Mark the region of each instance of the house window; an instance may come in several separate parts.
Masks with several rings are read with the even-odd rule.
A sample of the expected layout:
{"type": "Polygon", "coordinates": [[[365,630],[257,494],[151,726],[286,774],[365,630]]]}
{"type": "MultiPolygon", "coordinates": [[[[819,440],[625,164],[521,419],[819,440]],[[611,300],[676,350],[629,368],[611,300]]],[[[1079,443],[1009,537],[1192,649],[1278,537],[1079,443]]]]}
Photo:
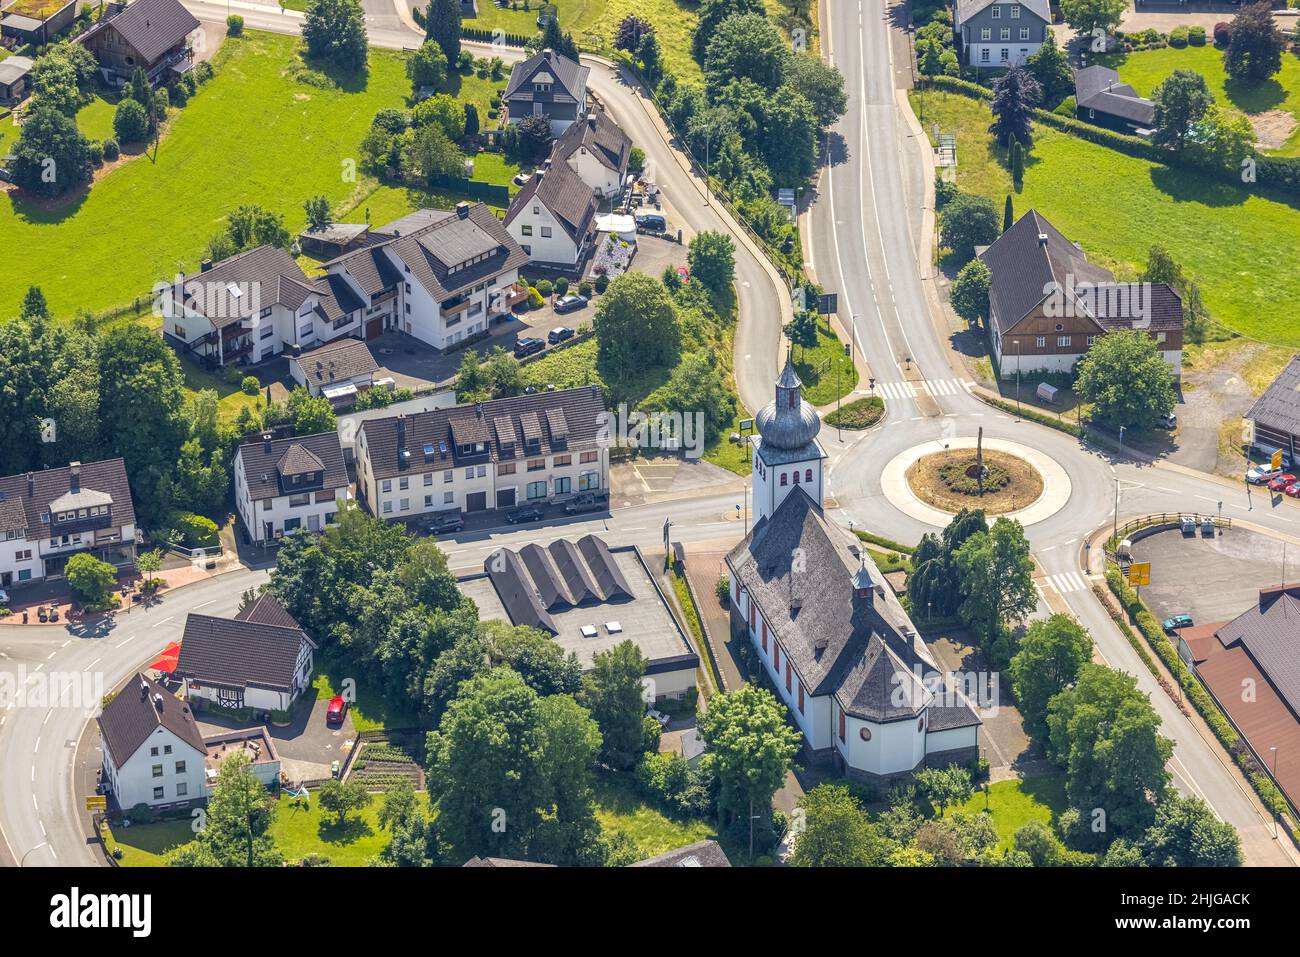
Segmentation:
{"type": "MultiPolygon", "coordinates": [[[[1009,61],[1009,52],[1008,48],[1001,48],[1000,53],[1000,57],[1001,61],[1005,63],[1009,61]]],[[[1005,37],[1002,39],[1006,39],[1005,37]]]]}
{"type": "Polygon", "coordinates": [[[444,493],[443,504],[454,504],[454,493],[449,491],[444,493]]]}
{"type": "Polygon", "coordinates": [[[991,19],[1001,19],[1001,7],[997,5],[993,5],[991,9],[991,19]]]}
{"type": "Polygon", "coordinates": [[[176,761],[175,764],[175,774],[186,774],[186,761],[176,761]]]}
{"type": "Polygon", "coordinates": [[[597,461],[598,453],[593,451],[586,452],[581,452],[579,462],[583,464],[589,463],[597,461]]]}
{"type": "Polygon", "coordinates": [[[1010,17],[1013,19],[1018,19],[1020,16],[1021,9],[1019,5],[1012,5],[1010,8],[1010,17]]]}
{"type": "Polygon", "coordinates": [[[188,793],[188,785],[184,782],[177,783],[177,789],[176,791],[177,797],[185,797],[188,793]]]}
{"type": "Polygon", "coordinates": [[[444,483],[451,483],[454,477],[453,470],[448,469],[444,471],[443,475],[443,479],[444,483]]]}
{"type": "Polygon", "coordinates": [[[1071,344],[1072,337],[1068,335],[1057,336],[1057,347],[1069,347],[1071,344]]]}
{"type": "Polygon", "coordinates": [[[1087,338],[1087,344],[1090,348],[1095,342],[1098,337],[1095,335],[1089,335],[1087,338]]]}
{"type": "Polygon", "coordinates": [[[800,474],[798,470],[795,470],[792,474],[794,484],[800,484],[800,474]]]}
{"type": "Polygon", "coordinates": [[[556,495],[569,493],[571,489],[571,478],[566,476],[554,478],[554,490],[556,495]]]}
{"type": "Polygon", "coordinates": [[[527,461],[527,470],[532,471],[543,470],[546,466],[546,460],[543,458],[539,459],[535,459],[527,461]]]}
{"type": "Polygon", "coordinates": [[[987,27],[983,27],[981,30],[980,39],[986,41],[991,40],[991,28],[987,27]]]}
{"type": "Polygon", "coordinates": [[[150,751],[151,757],[155,757],[159,755],[159,747],[152,747],[150,751]]]}
{"type": "Polygon", "coordinates": [[[531,225],[525,224],[521,226],[521,234],[525,236],[533,236],[533,229],[531,225]]]}
{"type": "Polygon", "coordinates": [[[170,755],[172,752],[172,745],[165,745],[163,749],[164,755],[170,755]]]}
{"type": "Polygon", "coordinates": [[[480,465],[476,467],[476,474],[478,478],[482,478],[486,477],[487,471],[486,465],[480,465]]]}
{"type": "Polygon", "coordinates": [[[153,800],[164,800],[164,787],[160,786],[153,789],[153,800]]]}
{"type": "Polygon", "coordinates": [[[550,238],[552,235],[552,228],[548,226],[541,226],[541,234],[542,238],[550,238]]]}
{"type": "Polygon", "coordinates": [[[1037,336],[1035,339],[1035,346],[1040,349],[1045,348],[1046,342],[1046,336],[1037,336]]]}
{"type": "Polygon", "coordinates": [[[780,476],[780,486],[784,487],[788,485],[788,477],[787,473],[782,472],[780,476]]]}
{"type": "Polygon", "coordinates": [[[400,498],[399,508],[400,506],[400,511],[405,511],[409,510],[409,498],[400,498]]]}
{"type": "Polygon", "coordinates": [[[423,483],[426,487],[433,485],[433,477],[432,473],[425,473],[423,483]]]}
{"type": "Polygon", "coordinates": [[[543,498],[547,495],[547,481],[541,481],[528,483],[526,490],[526,495],[529,500],[543,498]]]}
{"type": "Polygon", "coordinates": [[[571,455],[565,455],[563,456],[556,456],[553,461],[554,467],[569,466],[571,463],[571,455]]]}
{"type": "Polygon", "coordinates": [[[151,769],[151,776],[155,778],[163,776],[163,765],[159,764],[154,764],[151,769]]]}
{"type": "Polygon", "coordinates": [[[399,480],[399,490],[409,490],[409,477],[401,477],[399,480]]]}
{"type": "Polygon", "coordinates": [[[391,479],[382,480],[381,489],[384,492],[392,492],[392,484],[391,479]]]}
{"type": "Polygon", "coordinates": [[[424,508],[427,509],[431,508],[433,504],[433,496],[427,494],[424,498],[424,508]]]}
{"type": "Polygon", "coordinates": [[[465,470],[465,479],[473,479],[475,471],[473,467],[467,467],[465,470]]]}
{"type": "Polygon", "coordinates": [[[601,487],[599,472],[590,471],[580,473],[579,480],[579,491],[597,490],[601,487]]]}
{"type": "MultiPolygon", "coordinates": [[[[999,32],[999,38],[1004,41],[1009,40],[1010,38],[1010,28],[1002,27],[999,32]]],[[[1004,60],[1006,57],[1004,52],[1004,54],[1004,60]]]]}
{"type": "Polygon", "coordinates": [[[1019,34],[1019,39],[1023,41],[1029,40],[1029,28],[1025,27],[1021,27],[1019,34]]]}
{"type": "Polygon", "coordinates": [[[810,483],[813,481],[811,468],[805,471],[805,482],[810,483]]]}
{"type": "Polygon", "coordinates": [[[980,59],[982,63],[988,63],[990,59],[990,52],[988,48],[984,48],[980,50],[980,59]]]}
{"type": "Polygon", "coordinates": [[[504,463],[499,465],[497,470],[498,476],[515,475],[516,467],[514,463],[504,463]]]}
{"type": "Polygon", "coordinates": [[[1158,332],[1156,335],[1156,343],[1162,343],[1166,342],[1167,336],[1166,332],[1158,332]]]}
{"type": "Polygon", "coordinates": [[[391,514],[393,510],[393,504],[391,500],[383,501],[382,509],[383,513],[387,514],[391,514]]]}

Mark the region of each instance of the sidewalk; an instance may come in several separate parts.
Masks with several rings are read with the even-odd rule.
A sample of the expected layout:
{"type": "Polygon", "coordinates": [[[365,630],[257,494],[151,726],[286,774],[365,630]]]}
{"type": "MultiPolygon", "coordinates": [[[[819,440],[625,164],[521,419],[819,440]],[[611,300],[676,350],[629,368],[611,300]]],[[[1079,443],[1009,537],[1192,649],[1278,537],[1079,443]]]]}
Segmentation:
{"type": "Polygon", "coordinates": [[[715,541],[689,545],[686,550],[685,573],[696,596],[712,648],[712,653],[722,676],[725,692],[735,691],[746,683],[741,671],[731,632],[729,611],[717,602],[715,589],[718,576],[727,572],[721,560],[735,544],[715,541]]]}

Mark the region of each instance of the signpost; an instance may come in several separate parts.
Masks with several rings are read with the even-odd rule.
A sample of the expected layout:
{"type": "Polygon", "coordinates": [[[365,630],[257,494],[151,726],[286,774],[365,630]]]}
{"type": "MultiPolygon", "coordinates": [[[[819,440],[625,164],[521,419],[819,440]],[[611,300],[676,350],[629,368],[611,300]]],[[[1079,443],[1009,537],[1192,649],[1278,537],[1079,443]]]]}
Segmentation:
{"type": "Polygon", "coordinates": [[[1282,466],[1282,458],[1283,454],[1282,449],[1279,448],[1273,452],[1270,462],[1272,470],[1279,470],[1282,466]]]}
{"type": "Polygon", "coordinates": [[[1150,562],[1136,562],[1130,564],[1127,568],[1127,573],[1128,583],[1135,588],[1146,585],[1149,585],[1151,564],[1150,562]]]}
{"type": "Polygon", "coordinates": [[[826,293],[819,296],[818,304],[818,312],[823,315],[837,314],[838,298],[838,293],[826,293]]]}
{"type": "Polygon", "coordinates": [[[106,796],[98,795],[90,795],[85,797],[85,807],[87,811],[106,811],[106,796]]]}

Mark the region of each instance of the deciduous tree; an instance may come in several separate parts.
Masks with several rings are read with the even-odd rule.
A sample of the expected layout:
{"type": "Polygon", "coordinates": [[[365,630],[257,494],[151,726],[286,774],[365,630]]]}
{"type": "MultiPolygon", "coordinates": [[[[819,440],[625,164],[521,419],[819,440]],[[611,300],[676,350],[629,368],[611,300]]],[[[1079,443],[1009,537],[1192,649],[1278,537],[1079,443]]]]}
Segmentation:
{"type": "Polygon", "coordinates": [[[1176,399],[1171,372],[1152,337],[1142,330],[1120,329],[1101,337],[1089,348],[1079,366],[1075,387],[1085,400],[1093,404],[1092,419],[1113,429],[1145,430],[1154,427],[1172,412],[1176,399]]]}

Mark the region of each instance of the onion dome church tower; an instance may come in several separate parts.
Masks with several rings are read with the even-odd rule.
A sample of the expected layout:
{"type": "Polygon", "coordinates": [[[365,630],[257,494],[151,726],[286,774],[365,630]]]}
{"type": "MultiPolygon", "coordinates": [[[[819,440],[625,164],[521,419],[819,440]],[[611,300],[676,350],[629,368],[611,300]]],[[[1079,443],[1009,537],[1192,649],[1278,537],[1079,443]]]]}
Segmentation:
{"type": "Polygon", "coordinates": [[[758,413],[756,420],[757,434],[750,437],[752,467],[751,476],[755,521],[771,516],[781,502],[794,488],[802,487],[820,511],[823,504],[823,463],[827,455],[817,440],[821,422],[817,412],[801,395],[801,381],[795,371],[791,356],[787,355],[786,363],[775,384],[775,398],[758,413]]]}

